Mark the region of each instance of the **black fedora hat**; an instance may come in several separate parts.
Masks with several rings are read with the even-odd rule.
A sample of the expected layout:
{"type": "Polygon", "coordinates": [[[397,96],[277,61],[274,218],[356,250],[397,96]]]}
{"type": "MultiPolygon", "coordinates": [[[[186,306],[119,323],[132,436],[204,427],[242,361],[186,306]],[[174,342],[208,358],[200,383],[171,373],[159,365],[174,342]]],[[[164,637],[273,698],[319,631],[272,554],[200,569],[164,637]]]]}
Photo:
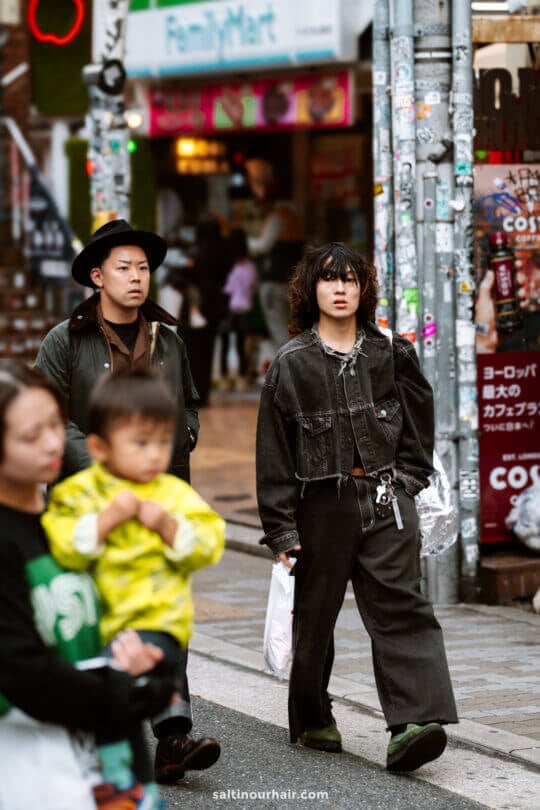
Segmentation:
{"type": "Polygon", "coordinates": [[[144,251],[148,260],[151,273],[162,263],[167,251],[167,244],[160,236],[152,232],[137,230],[131,227],[128,222],[123,219],[118,219],[107,223],[98,229],[92,236],[88,244],[75,259],[72,266],[72,276],[79,283],[85,286],[94,287],[90,277],[91,270],[102,262],[104,253],[114,247],[128,245],[140,246],[144,251]]]}

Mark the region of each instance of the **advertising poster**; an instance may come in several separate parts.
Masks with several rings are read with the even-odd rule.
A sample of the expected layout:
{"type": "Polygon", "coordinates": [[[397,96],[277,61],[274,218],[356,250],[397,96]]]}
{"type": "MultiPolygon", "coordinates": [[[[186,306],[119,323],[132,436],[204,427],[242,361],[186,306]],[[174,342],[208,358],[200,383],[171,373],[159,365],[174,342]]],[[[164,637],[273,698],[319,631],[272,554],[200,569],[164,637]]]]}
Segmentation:
{"type": "Polygon", "coordinates": [[[540,334],[540,164],[508,164],[504,165],[476,165],[475,170],[475,256],[477,279],[476,307],[475,312],[477,353],[539,349],[540,334]]]}
{"type": "Polygon", "coordinates": [[[484,354],[478,355],[478,387],[479,425],[481,433],[480,457],[481,511],[481,531],[482,541],[487,543],[513,540],[513,536],[505,521],[520,494],[540,479],[540,353],[527,351],[484,354]]]}
{"type": "Polygon", "coordinates": [[[481,539],[485,544],[515,540],[506,520],[518,496],[540,478],[540,384],[540,307],[540,164],[505,164],[475,166],[475,254],[477,278],[475,313],[478,385],[481,527],[481,539]]]}
{"type": "Polygon", "coordinates": [[[267,131],[302,127],[317,128],[350,126],[353,121],[353,110],[352,74],[348,71],[339,71],[330,74],[290,78],[281,80],[264,80],[211,85],[197,90],[177,85],[150,90],[150,136],[155,137],[182,134],[249,130],[267,131]]]}

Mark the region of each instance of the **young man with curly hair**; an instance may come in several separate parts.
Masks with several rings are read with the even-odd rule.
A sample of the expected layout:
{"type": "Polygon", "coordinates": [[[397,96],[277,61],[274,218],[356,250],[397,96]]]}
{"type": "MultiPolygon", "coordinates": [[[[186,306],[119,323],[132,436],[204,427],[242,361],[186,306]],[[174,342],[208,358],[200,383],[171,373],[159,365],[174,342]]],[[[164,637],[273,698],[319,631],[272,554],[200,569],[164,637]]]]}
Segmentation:
{"type": "Polygon", "coordinates": [[[357,252],[340,242],[308,250],[289,283],[294,338],[281,348],[269,370],[262,393],[257,432],[257,484],[259,507],[267,544],[276,558],[290,566],[288,555],[296,557],[293,656],[289,690],[290,741],[326,751],[341,752],[341,736],[331,711],[328,685],[334,657],[333,631],[350,579],[358,608],[372,642],[373,664],[379,696],[390,736],[386,767],[392,771],[411,771],[441,755],[447,742],[443,724],[458,722],[441,631],[430,603],[420,592],[419,526],[414,497],[426,485],[433,468],[434,420],[432,391],[420,368],[413,344],[398,334],[384,335],[374,323],[377,294],[376,272],[357,252]]]}

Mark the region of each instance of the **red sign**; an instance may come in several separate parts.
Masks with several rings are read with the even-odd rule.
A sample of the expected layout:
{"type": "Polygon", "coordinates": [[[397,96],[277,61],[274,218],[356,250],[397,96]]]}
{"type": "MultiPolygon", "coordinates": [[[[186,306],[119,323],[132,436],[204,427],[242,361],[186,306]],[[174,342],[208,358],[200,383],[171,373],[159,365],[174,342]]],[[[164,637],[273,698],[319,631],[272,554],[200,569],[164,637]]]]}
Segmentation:
{"type": "Polygon", "coordinates": [[[27,12],[29,27],[32,34],[38,41],[53,44],[57,46],[63,46],[68,44],[74,40],[81,29],[85,18],[85,11],[84,0],[71,0],[71,4],[75,7],[73,10],[75,15],[70,28],[65,34],[61,35],[51,32],[46,32],[42,31],[37,20],[38,7],[40,0],[29,0],[28,10],[27,12]]]}
{"type": "Polygon", "coordinates": [[[518,495],[540,479],[540,353],[533,351],[478,354],[478,391],[480,442],[481,528],[482,542],[497,542],[513,540],[513,534],[506,528],[505,521],[518,495]]]}
{"type": "Polygon", "coordinates": [[[344,70],[328,74],[212,85],[197,89],[177,84],[158,88],[150,91],[150,136],[169,136],[188,133],[211,133],[244,130],[276,130],[302,127],[315,128],[350,126],[353,122],[353,111],[352,72],[344,70]]]}

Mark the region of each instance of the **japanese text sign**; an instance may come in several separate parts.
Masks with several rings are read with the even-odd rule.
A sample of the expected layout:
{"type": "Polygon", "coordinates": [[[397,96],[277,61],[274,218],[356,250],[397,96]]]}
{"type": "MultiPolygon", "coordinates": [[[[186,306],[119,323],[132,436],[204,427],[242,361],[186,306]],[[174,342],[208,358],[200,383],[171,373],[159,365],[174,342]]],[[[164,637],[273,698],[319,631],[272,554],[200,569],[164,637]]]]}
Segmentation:
{"type": "Polygon", "coordinates": [[[480,443],[481,533],[483,542],[496,542],[512,540],[512,534],[505,526],[505,521],[517,497],[540,478],[540,353],[527,351],[478,355],[478,388],[480,443]]]}

